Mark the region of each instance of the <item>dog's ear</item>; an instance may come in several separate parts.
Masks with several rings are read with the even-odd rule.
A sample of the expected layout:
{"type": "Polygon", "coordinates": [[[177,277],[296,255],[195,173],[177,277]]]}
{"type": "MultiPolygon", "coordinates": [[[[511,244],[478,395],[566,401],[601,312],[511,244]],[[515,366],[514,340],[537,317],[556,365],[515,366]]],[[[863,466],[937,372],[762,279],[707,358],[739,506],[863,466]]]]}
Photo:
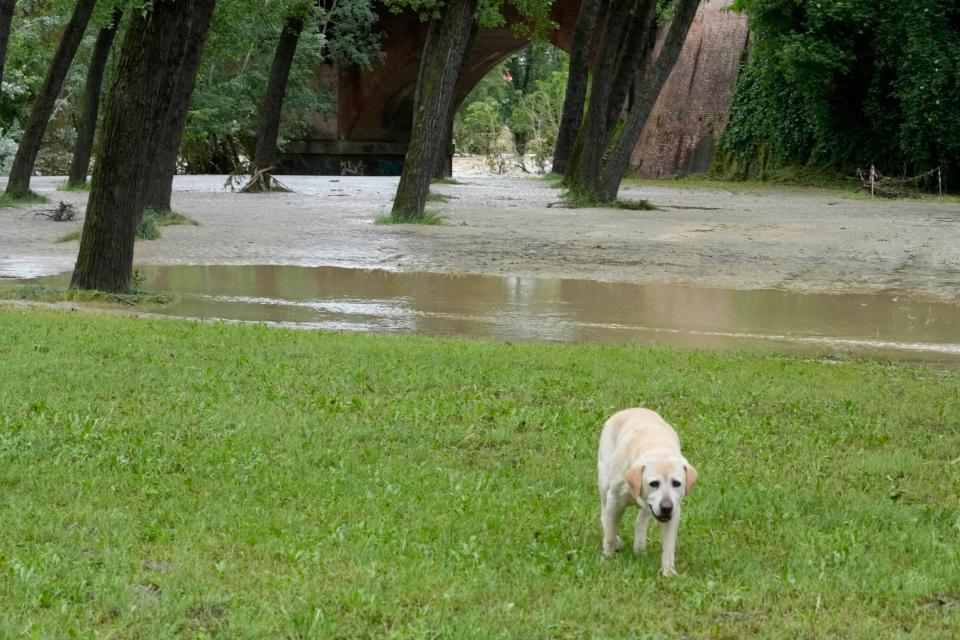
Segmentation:
{"type": "Polygon", "coordinates": [[[641,496],[643,488],[643,472],[645,468],[645,465],[631,467],[625,474],[625,478],[633,493],[637,497],[641,496]]]}
{"type": "Polygon", "coordinates": [[[685,496],[690,494],[698,478],[698,472],[693,466],[686,462],[684,465],[686,473],[686,479],[685,496]]]}

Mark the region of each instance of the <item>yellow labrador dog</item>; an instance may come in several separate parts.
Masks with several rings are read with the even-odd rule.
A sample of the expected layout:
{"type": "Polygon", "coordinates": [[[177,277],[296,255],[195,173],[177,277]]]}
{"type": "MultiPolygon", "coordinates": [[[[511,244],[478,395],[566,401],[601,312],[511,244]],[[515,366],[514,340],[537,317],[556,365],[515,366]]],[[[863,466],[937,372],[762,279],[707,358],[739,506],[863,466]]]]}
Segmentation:
{"type": "Polygon", "coordinates": [[[660,571],[664,575],[675,575],[675,552],[679,526],[681,501],[690,492],[697,480],[697,470],[682,456],[680,441],[674,429],[655,412],[641,407],[619,411],[605,422],[600,439],[598,457],[598,479],[601,504],[601,520],[603,528],[603,553],[609,556],[623,549],[623,543],[617,532],[626,507],[636,505],[640,509],[635,528],[634,549],[638,554],[645,550],[647,528],[651,514],[661,523],[662,554],[660,571]]]}

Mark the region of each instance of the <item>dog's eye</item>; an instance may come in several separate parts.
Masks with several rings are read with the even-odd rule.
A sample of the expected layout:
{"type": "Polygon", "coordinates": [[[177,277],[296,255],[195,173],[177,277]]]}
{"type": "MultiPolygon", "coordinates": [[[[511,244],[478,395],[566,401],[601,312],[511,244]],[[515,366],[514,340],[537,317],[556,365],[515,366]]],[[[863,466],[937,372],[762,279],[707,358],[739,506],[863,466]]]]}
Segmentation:
{"type": "Polygon", "coordinates": [[[654,488],[658,488],[660,485],[660,481],[651,481],[649,484],[650,487],[654,488]]]}
{"type": "Polygon", "coordinates": [[[681,486],[681,482],[677,480],[673,480],[672,482],[672,486],[675,488],[679,488],[681,486]]]}

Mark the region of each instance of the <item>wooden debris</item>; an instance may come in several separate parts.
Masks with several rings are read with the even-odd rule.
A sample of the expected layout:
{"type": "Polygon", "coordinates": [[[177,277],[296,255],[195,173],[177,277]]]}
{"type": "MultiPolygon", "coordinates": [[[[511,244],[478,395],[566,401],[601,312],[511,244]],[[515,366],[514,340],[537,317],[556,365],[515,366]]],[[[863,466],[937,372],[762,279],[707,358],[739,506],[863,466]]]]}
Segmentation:
{"type": "Polygon", "coordinates": [[[79,212],[76,206],[60,201],[58,208],[36,211],[35,210],[34,215],[44,216],[49,219],[57,222],[74,220],[78,216],[79,212]]]}

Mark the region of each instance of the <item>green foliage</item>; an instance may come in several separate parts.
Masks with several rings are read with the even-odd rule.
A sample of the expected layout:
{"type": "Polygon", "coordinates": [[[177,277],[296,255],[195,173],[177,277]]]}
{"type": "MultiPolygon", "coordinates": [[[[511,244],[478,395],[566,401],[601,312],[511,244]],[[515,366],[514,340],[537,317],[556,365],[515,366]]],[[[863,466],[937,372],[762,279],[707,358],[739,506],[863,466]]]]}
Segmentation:
{"type": "Polygon", "coordinates": [[[63,235],[59,237],[56,241],[58,243],[64,243],[68,242],[79,241],[82,236],[82,231],[76,230],[63,235]]]}
{"type": "Polygon", "coordinates": [[[738,0],[736,7],[747,12],[754,40],[750,61],[741,74],[735,94],[731,121],[722,139],[720,172],[739,177],[762,176],[769,170],[788,165],[810,165],[850,173],[854,168],[874,164],[886,174],[919,174],[941,165],[949,184],[960,185],[960,8],[946,0],[920,0],[906,4],[897,0],[848,0],[844,2],[799,3],[794,0],[738,0]]]}
{"type": "MultiPolygon", "coordinates": [[[[6,490],[0,505],[0,637],[73,638],[681,638],[954,638],[960,621],[957,520],[960,515],[960,373],[866,362],[627,346],[530,345],[285,330],[256,326],[3,309],[0,316],[0,477],[6,490]],[[651,406],[676,426],[701,479],[683,507],[676,579],[658,578],[659,537],[654,523],[646,556],[601,557],[595,451],[601,423],[615,410],[637,405],[651,406]]],[[[621,533],[631,542],[630,513],[621,533]]]]}
{"type": "MultiPolygon", "coordinates": [[[[36,95],[42,84],[65,26],[74,7],[74,3],[63,0],[19,0],[16,5],[8,44],[0,102],[0,170],[6,174],[16,152],[16,146],[36,95]]],[[[95,28],[90,28],[84,38],[68,74],[46,131],[35,169],[44,174],[62,175],[68,171],[76,135],[74,101],[80,102],[87,71],[87,65],[96,35],[95,28]]]]}
{"type": "MultiPolygon", "coordinates": [[[[288,12],[303,11],[311,14],[300,40],[287,88],[280,134],[280,146],[302,134],[316,113],[329,113],[333,108],[325,86],[315,86],[317,68],[332,60],[369,67],[382,61],[372,0],[337,0],[327,10],[310,0],[219,0],[205,47],[181,151],[182,171],[231,173],[243,157],[251,155],[255,140],[257,106],[262,98],[282,23],[288,12]]],[[[21,127],[44,77],[73,3],[66,0],[21,0],[17,3],[6,62],[3,91],[0,95],[0,171],[6,171],[15,153],[21,127]]],[[[93,24],[83,40],[44,138],[36,169],[44,174],[65,174],[69,169],[87,69],[98,26],[109,23],[114,6],[124,6],[130,11],[149,10],[148,0],[102,0],[98,3],[93,24]]],[[[121,42],[124,34],[122,27],[116,41],[121,42]]],[[[111,60],[105,86],[109,86],[111,60]]]]}
{"type": "Polygon", "coordinates": [[[506,147],[503,140],[504,134],[504,121],[498,105],[491,101],[484,100],[470,103],[457,114],[454,137],[458,149],[473,154],[491,155],[495,153],[502,153],[506,147]]]}
{"type": "Polygon", "coordinates": [[[561,116],[567,76],[565,54],[551,45],[543,43],[535,43],[510,58],[487,74],[466,97],[455,118],[454,139],[458,151],[486,155],[492,169],[503,171],[506,163],[505,154],[515,153],[519,157],[532,151],[534,160],[541,172],[545,169],[545,163],[552,155],[561,116]]]}

